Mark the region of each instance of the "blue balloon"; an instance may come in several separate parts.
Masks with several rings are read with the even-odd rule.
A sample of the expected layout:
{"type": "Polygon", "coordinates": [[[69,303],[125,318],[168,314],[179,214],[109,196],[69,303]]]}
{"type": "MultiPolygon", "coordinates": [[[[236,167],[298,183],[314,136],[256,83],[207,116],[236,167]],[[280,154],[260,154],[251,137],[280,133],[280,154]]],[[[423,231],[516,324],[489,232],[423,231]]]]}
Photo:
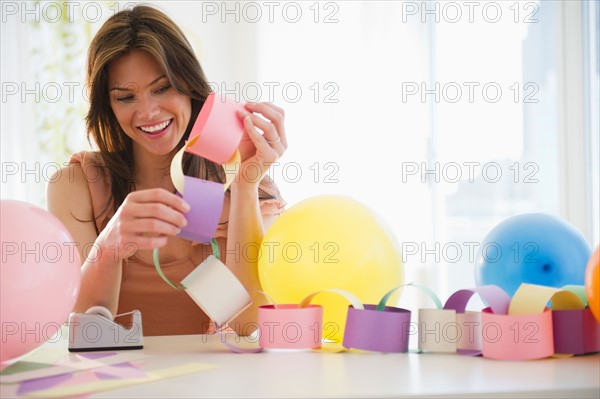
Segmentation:
{"type": "Polygon", "coordinates": [[[475,261],[475,280],[477,285],[494,284],[501,287],[511,296],[523,282],[559,288],[567,284],[584,285],[586,265],[591,255],[591,248],[580,232],[567,222],[551,215],[540,213],[529,213],[510,217],[493,228],[487,235],[479,247],[475,261]]]}

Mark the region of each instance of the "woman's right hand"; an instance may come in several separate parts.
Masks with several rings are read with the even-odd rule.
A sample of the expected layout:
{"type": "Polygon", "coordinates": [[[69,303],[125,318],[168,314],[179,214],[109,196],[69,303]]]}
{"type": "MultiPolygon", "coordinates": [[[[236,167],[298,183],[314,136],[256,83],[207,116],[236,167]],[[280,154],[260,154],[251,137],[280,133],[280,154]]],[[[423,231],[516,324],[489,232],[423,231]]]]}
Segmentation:
{"type": "Polygon", "coordinates": [[[100,255],[109,254],[114,257],[114,261],[119,261],[132,255],[140,249],[152,249],[166,245],[168,237],[178,235],[181,228],[188,224],[184,214],[189,211],[190,207],[183,199],[164,189],[156,188],[132,192],[128,195],[106,227],[95,242],[99,245],[100,255]]]}

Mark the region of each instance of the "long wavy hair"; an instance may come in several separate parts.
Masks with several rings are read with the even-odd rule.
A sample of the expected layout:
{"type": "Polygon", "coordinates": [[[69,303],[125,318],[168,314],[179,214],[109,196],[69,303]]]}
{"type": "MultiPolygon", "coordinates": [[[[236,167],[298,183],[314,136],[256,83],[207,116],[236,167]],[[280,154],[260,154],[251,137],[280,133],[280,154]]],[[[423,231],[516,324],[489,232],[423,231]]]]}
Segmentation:
{"type": "MultiPolygon", "coordinates": [[[[115,14],[106,21],[94,37],[88,51],[87,62],[87,81],[90,105],[86,120],[88,140],[93,139],[99,149],[103,165],[106,169],[111,182],[112,197],[106,205],[102,213],[112,210],[115,212],[129,193],[135,190],[135,168],[132,141],[121,128],[110,105],[107,68],[110,62],[126,54],[133,49],[139,49],[145,51],[155,58],[164,69],[172,87],[177,91],[191,98],[191,117],[183,137],[177,145],[176,151],[182,148],[204,103],[210,92],[210,86],[190,44],[178,26],[167,16],[156,8],[140,5],[133,8],[124,10],[115,14]]],[[[183,163],[183,170],[186,175],[195,176],[207,180],[224,182],[224,173],[221,167],[203,158],[185,153],[183,163]]],[[[274,198],[260,189],[259,198],[274,198]]]]}

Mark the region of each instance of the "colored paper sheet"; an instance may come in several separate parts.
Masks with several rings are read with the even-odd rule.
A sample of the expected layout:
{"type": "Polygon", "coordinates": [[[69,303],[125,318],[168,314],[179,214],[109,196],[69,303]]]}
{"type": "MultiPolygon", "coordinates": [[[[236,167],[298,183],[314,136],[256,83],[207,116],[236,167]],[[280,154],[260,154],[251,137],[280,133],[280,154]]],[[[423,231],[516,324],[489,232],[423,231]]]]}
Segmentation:
{"type": "Polygon", "coordinates": [[[48,367],[32,370],[28,370],[5,375],[0,375],[0,383],[15,383],[23,381],[65,374],[73,373],[79,371],[92,369],[146,358],[146,356],[140,353],[134,353],[130,352],[124,353],[115,353],[114,355],[100,359],[85,359],[79,355],[71,354],[66,354],[64,358],[55,364],[48,367]]]}
{"type": "Polygon", "coordinates": [[[94,380],[92,377],[86,376],[87,380],[81,383],[72,385],[55,387],[28,393],[24,396],[41,397],[64,397],[89,394],[141,384],[195,373],[213,369],[219,366],[199,363],[190,363],[179,366],[148,372],[146,377],[140,378],[114,379],[100,379],[94,380]]]}

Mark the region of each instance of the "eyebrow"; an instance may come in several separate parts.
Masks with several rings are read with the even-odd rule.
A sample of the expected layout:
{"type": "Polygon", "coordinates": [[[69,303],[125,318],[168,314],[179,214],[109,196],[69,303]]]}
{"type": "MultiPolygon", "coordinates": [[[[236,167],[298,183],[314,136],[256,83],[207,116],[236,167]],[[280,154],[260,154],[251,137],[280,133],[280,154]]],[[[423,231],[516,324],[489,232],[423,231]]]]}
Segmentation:
{"type": "MultiPolygon", "coordinates": [[[[110,89],[109,92],[116,91],[131,91],[131,88],[129,87],[119,87],[117,86],[110,89]]],[[[156,78],[151,82],[146,86],[148,87],[153,85],[157,82],[166,77],[166,75],[164,74],[156,78]]]]}

